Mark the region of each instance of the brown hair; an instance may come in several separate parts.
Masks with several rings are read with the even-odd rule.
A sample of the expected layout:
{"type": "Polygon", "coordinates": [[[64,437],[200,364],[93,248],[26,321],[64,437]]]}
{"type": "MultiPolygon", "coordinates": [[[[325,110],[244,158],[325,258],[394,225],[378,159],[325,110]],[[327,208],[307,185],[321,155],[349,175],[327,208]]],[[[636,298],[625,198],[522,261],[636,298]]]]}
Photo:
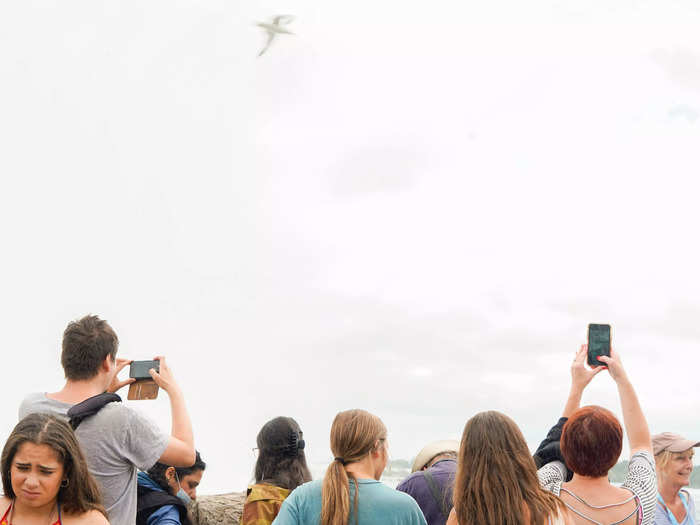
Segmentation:
{"type": "Polygon", "coordinates": [[[462,437],[454,489],[454,506],[458,521],[461,525],[481,525],[504,524],[512,525],[526,523],[541,525],[551,516],[567,514],[563,502],[553,494],[540,487],[535,464],[521,431],[512,419],[500,412],[488,411],[479,413],[466,422],[462,437]]]}
{"type": "Polygon", "coordinates": [[[67,514],[82,514],[95,509],[107,517],[96,482],[88,470],[87,463],[73,431],[67,423],[49,414],[34,413],[25,417],[17,424],[8,438],[3,449],[0,462],[3,489],[5,496],[11,499],[16,498],[11,481],[11,466],[19,447],[26,442],[38,445],[47,445],[55,452],[59,460],[63,465],[63,476],[67,481],[66,485],[59,488],[57,499],[67,514]]]}
{"type": "Polygon", "coordinates": [[[574,412],[563,427],[560,445],[562,454],[567,465],[573,472],[583,476],[596,478],[606,476],[608,472],[616,463],[621,453],[623,441],[623,430],[618,420],[613,413],[602,407],[593,405],[580,408],[574,412]]]}
{"type": "Polygon", "coordinates": [[[342,412],[336,415],[331,428],[330,441],[331,450],[336,459],[329,466],[324,477],[322,487],[322,498],[321,525],[348,525],[350,510],[349,478],[352,478],[355,486],[354,495],[353,511],[356,521],[358,520],[358,494],[359,490],[357,482],[353,475],[345,470],[344,465],[350,463],[359,461],[385,443],[387,432],[385,425],[378,417],[363,410],[355,409],[342,412]]]}
{"type": "Polygon", "coordinates": [[[90,379],[98,374],[100,366],[107,356],[115,360],[118,344],[118,339],[114,331],[107,322],[94,315],[88,315],[79,320],[69,323],[64,332],[63,337],[61,361],[66,379],[75,381],[90,379]]]}
{"type": "Polygon", "coordinates": [[[257,436],[258,456],[255,466],[255,483],[266,483],[292,490],[303,483],[311,481],[312,477],[307,464],[304,451],[305,445],[302,432],[297,422],[292,417],[277,417],[264,424],[257,436]]]}

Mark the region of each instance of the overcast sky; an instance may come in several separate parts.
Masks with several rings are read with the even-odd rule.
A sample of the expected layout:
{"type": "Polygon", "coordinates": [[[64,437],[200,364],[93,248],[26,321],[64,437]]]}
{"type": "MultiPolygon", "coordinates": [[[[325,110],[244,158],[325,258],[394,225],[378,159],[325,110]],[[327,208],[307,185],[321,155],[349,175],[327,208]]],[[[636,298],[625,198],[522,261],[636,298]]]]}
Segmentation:
{"type": "MultiPolygon", "coordinates": [[[[329,460],[328,433],[335,412],[360,406],[380,415],[388,426],[392,457],[411,458],[429,440],[460,437],[465,421],[478,410],[499,409],[515,418],[533,447],[562,409],[568,387],[568,367],[590,321],[612,323],[614,342],[640,395],[653,431],[677,431],[699,439],[698,400],[700,316],[698,176],[700,172],[700,5],[690,0],[591,2],[553,1],[434,2],[204,1],[16,1],[0,3],[0,220],[3,228],[0,274],[4,398],[0,439],[11,431],[20,399],[28,392],[61,388],[60,341],[65,324],[90,312],[106,318],[120,335],[120,355],[141,360],[165,353],[185,391],[195,427],[196,443],[208,465],[201,492],[242,490],[251,476],[256,432],[267,419],[279,415],[295,416],[304,430],[311,461],[329,460]],[[292,35],[281,35],[259,59],[266,37],[254,22],[293,13],[292,35]]],[[[605,374],[598,376],[583,400],[620,410],[612,380],[605,374]]],[[[133,403],[169,430],[168,398],[162,392],[159,401],[133,403]]]]}

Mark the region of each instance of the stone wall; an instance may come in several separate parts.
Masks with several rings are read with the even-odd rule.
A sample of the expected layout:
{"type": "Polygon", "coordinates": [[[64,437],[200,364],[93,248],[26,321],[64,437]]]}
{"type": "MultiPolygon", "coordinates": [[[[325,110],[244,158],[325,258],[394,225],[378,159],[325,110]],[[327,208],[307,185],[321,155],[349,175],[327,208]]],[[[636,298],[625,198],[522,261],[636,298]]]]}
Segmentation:
{"type": "Polygon", "coordinates": [[[239,525],[246,494],[245,492],[235,492],[231,493],[216,495],[203,495],[197,497],[190,507],[190,514],[194,525],[239,525]]]}

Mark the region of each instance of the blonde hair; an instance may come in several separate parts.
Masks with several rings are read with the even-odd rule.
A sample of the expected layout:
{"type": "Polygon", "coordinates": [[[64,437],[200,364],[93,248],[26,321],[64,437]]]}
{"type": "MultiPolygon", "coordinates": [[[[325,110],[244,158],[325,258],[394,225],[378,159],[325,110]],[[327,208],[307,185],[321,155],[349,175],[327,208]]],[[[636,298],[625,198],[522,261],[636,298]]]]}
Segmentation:
{"type": "Polygon", "coordinates": [[[326,471],[322,486],[322,496],[321,525],[348,525],[350,510],[349,479],[353,480],[355,487],[353,507],[356,522],[359,521],[358,512],[358,496],[359,490],[357,481],[353,475],[345,470],[344,465],[359,461],[383,444],[386,439],[386,427],[378,417],[363,410],[356,409],[337,413],[331,428],[330,441],[331,450],[335,458],[326,471]]]}
{"type": "Polygon", "coordinates": [[[694,451],[693,447],[681,452],[672,452],[668,450],[664,450],[655,455],[655,461],[657,473],[662,473],[671,460],[684,454],[691,450],[691,459],[694,455],[694,451]]]}

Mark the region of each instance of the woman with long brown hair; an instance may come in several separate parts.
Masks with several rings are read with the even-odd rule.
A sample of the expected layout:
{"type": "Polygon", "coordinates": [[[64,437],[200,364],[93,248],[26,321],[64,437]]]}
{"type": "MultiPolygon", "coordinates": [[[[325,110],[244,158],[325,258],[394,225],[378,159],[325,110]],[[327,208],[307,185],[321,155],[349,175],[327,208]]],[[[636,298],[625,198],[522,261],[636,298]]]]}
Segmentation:
{"type": "Polygon", "coordinates": [[[378,417],[363,410],[347,410],[336,415],[331,428],[330,444],[334,459],[329,466],[323,480],[309,482],[296,488],[285,500],[273,525],[426,525],[425,518],[414,499],[379,482],[380,477],[388,462],[387,435],[386,427],[378,417]]]}
{"type": "Polygon", "coordinates": [[[536,467],[521,431],[512,419],[500,412],[488,411],[477,414],[466,423],[461,441],[453,496],[454,506],[446,525],[554,525],[568,523],[567,511],[563,503],[555,496],[540,487],[536,467]]]}
{"type": "Polygon", "coordinates": [[[72,430],[67,423],[51,415],[37,413],[28,415],[17,424],[5,444],[0,461],[4,497],[0,497],[0,524],[20,525],[39,522],[57,525],[109,525],[97,485],[89,471],[83,454],[72,430]]]}

